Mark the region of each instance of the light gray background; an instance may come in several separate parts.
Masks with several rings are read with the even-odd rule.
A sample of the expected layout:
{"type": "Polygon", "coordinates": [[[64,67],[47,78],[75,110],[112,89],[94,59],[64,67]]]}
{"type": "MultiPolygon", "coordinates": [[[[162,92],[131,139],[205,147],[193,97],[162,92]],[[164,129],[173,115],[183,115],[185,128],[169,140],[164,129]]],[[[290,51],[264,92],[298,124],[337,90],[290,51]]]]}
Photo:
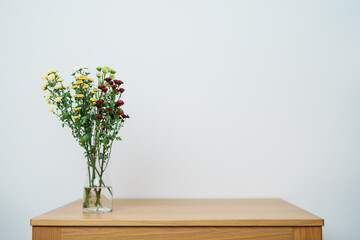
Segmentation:
{"type": "Polygon", "coordinates": [[[86,65],[91,68],[108,65],[118,70],[120,78],[125,82],[124,108],[132,116],[121,133],[123,141],[113,145],[112,168],[115,197],[130,198],[231,198],[280,197],[325,218],[324,239],[331,240],[359,239],[360,191],[359,185],[360,155],[359,69],[360,59],[360,1],[84,1],[0,1],[0,46],[1,112],[0,119],[1,141],[0,238],[10,240],[31,239],[30,218],[81,197],[85,171],[82,151],[67,129],[62,129],[55,116],[47,112],[48,106],[43,98],[41,73],[56,67],[68,82],[73,65],[86,65]]]}

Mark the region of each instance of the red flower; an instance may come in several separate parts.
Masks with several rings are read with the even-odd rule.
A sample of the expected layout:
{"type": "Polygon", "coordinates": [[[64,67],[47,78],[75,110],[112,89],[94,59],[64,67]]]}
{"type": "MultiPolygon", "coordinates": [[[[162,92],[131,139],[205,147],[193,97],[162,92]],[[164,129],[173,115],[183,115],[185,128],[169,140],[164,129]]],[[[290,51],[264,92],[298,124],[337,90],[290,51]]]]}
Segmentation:
{"type": "Polygon", "coordinates": [[[106,107],[105,109],[110,111],[113,110],[111,107],[106,107]]]}
{"type": "Polygon", "coordinates": [[[115,104],[116,106],[120,106],[124,105],[124,102],[122,100],[118,100],[115,104]]]}
{"type": "Polygon", "coordinates": [[[122,94],[125,90],[124,88],[120,88],[119,90],[122,94]]]}
{"type": "Polygon", "coordinates": [[[101,104],[105,101],[102,99],[101,99],[97,100],[98,105],[99,104],[101,104]]]}
{"type": "Polygon", "coordinates": [[[99,85],[98,88],[101,89],[105,88],[105,86],[103,85],[99,85]]]}
{"type": "Polygon", "coordinates": [[[122,117],[123,118],[130,118],[130,116],[128,115],[123,114],[122,117]]]}
{"type": "Polygon", "coordinates": [[[109,82],[108,80],[109,85],[113,85],[114,83],[114,82],[110,80],[109,82]]]}
{"type": "Polygon", "coordinates": [[[98,114],[95,118],[98,120],[104,119],[103,118],[103,116],[99,115],[98,114]]]}
{"type": "Polygon", "coordinates": [[[109,77],[105,78],[104,80],[108,82],[109,81],[112,79],[109,77]]]}
{"type": "Polygon", "coordinates": [[[114,80],[115,83],[119,85],[123,84],[124,83],[120,80],[114,80]]]}
{"type": "Polygon", "coordinates": [[[111,85],[112,88],[115,89],[118,87],[114,84],[115,85],[111,85]]]}
{"type": "Polygon", "coordinates": [[[119,110],[116,112],[118,115],[122,115],[123,113],[123,111],[119,110]]]}
{"type": "Polygon", "coordinates": [[[109,89],[105,87],[101,89],[103,92],[107,92],[108,90],[109,89]]]}

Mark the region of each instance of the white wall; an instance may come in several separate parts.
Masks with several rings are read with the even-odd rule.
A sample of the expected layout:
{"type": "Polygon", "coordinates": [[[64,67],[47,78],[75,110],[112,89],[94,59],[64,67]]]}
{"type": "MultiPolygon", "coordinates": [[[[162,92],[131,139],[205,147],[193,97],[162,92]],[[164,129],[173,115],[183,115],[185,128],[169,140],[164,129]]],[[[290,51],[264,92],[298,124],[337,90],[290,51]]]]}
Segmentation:
{"type": "Polygon", "coordinates": [[[0,52],[1,106],[0,129],[1,133],[0,170],[0,239],[31,239],[30,218],[81,197],[85,171],[82,151],[67,129],[62,129],[55,116],[47,112],[48,106],[43,98],[41,74],[51,68],[57,68],[68,80],[72,66],[84,64],[94,69],[98,65],[108,65],[118,70],[125,84],[125,109],[132,116],[121,133],[123,141],[113,146],[112,171],[116,197],[131,198],[208,198],[279,197],[291,202],[325,219],[324,239],[331,240],[359,239],[360,233],[360,176],[360,108],[359,104],[360,76],[360,1],[354,1],[157,1],[8,1],[0,1],[0,52]]]}

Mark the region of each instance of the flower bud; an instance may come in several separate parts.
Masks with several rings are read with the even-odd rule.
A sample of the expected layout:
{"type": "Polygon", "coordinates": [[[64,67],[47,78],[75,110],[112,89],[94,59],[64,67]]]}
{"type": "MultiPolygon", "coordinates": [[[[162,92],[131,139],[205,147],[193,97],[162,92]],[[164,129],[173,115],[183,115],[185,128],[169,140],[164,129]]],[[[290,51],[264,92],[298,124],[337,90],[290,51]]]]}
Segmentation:
{"type": "Polygon", "coordinates": [[[124,88],[120,88],[119,90],[122,94],[125,90],[124,88]]]}
{"type": "Polygon", "coordinates": [[[119,85],[123,84],[124,83],[120,80],[114,80],[115,83],[119,85]]]}
{"type": "Polygon", "coordinates": [[[118,87],[114,84],[110,86],[114,89],[115,89],[118,87]]]}
{"type": "Polygon", "coordinates": [[[105,109],[109,111],[110,111],[114,110],[110,107],[106,107],[105,109]]]}
{"type": "Polygon", "coordinates": [[[97,72],[96,75],[99,79],[101,77],[101,73],[97,72]]]}
{"type": "Polygon", "coordinates": [[[104,79],[105,81],[109,82],[111,79],[112,78],[108,77],[104,79]]]}
{"type": "Polygon", "coordinates": [[[104,92],[107,92],[108,90],[109,89],[105,87],[105,88],[100,89],[104,92]]]}
{"type": "Polygon", "coordinates": [[[116,72],[114,69],[112,69],[109,71],[113,74],[117,73],[116,72]]]}
{"type": "Polygon", "coordinates": [[[105,88],[105,86],[101,84],[101,85],[98,86],[99,89],[101,89],[105,88]]]}
{"type": "Polygon", "coordinates": [[[113,78],[114,80],[115,76],[114,74],[110,74],[109,76],[112,80],[113,78]]]}
{"type": "Polygon", "coordinates": [[[118,115],[122,115],[123,113],[123,111],[119,110],[116,112],[118,115]]]}
{"type": "Polygon", "coordinates": [[[96,70],[100,72],[102,69],[102,67],[96,67],[96,70]]]}
{"type": "Polygon", "coordinates": [[[124,102],[122,100],[118,100],[115,104],[116,106],[120,106],[124,105],[124,102]]]}
{"type": "Polygon", "coordinates": [[[102,67],[102,72],[104,73],[108,73],[108,69],[104,67],[103,69],[102,67]]]}

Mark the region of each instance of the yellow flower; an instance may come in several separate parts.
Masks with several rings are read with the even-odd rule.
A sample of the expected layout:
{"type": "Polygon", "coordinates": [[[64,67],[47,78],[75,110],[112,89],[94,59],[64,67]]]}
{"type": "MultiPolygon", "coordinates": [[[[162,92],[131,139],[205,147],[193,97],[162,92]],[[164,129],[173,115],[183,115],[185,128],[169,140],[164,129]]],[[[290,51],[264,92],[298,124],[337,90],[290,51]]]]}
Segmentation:
{"type": "Polygon", "coordinates": [[[79,119],[79,116],[73,116],[73,119],[79,119]]]}
{"type": "Polygon", "coordinates": [[[85,96],[82,94],[78,94],[74,95],[75,99],[76,97],[81,98],[85,96]]]}
{"type": "Polygon", "coordinates": [[[72,109],[75,111],[81,110],[81,107],[79,107],[77,108],[72,109]]]}
{"type": "Polygon", "coordinates": [[[53,73],[55,73],[59,71],[57,69],[53,69],[49,71],[53,73]]]}
{"type": "Polygon", "coordinates": [[[63,87],[61,85],[57,85],[53,88],[56,90],[61,89],[63,87]]]}
{"type": "Polygon", "coordinates": [[[62,98],[63,97],[57,97],[56,99],[55,97],[55,102],[60,102],[62,98]]]}
{"type": "Polygon", "coordinates": [[[59,78],[57,81],[57,82],[61,82],[65,80],[63,78],[59,78]]]}
{"type": "Polygon", "coordinates": [[[68,84],[64,87],[69,88],[70,86],[70,84],[68,84]]]}
{"type": "Polygon", "coordinates": [[[46,79],[48,75],[49,74],[44,73],[46,74],[41,75],[41,79],[46,80],[46,79]]]}
{"type": "Polygon", "coordinates": [[[46,81],[42,86],[42,90],[45,91],[47,86],[48,86],[48,83],[46,81]]]}
{"type": "Polygon", "coordinates": [[[91,94],[95,94],[95,92],[90,92],[91,94]]]}
{"type": "Polygon", "coordinates": [[[48,111],[51,112],[54,110],[54,107],[50,107],[48,111]]]}
{"type": "Polygon", "coordinates": [[[93,101],[93,105],[96,105],[98,103],[94,102],[93,101]]]}
{"type": "Polygon", "coordinates": [[[88,80],[92,82],[94,82],[94,80],[90,78],[85,79],[88,80]]]}
{"type": "Polygon", "coordinates": [[[51,81],[55,79],[55,75],[53,73],[51,74],[47,77],[48,80],[51,81]]]}
{"type": "Polygon", "coordinates": [[[50,93],[46,95],[45,100],[48,101],[49,100],[51,95],[53,94],[50,93]]]}
{"type": "Polygon", "coordinates": [[[98,99],[92,98],[90,98],[91,101],[96,102],[97,100],[98,99]]]}
{"type": "Polygon", "coordinates": [[[70,88],[74,89],[80,86],[77,85],[74,85],[70,88]]]}
{"type": "Polygon", "coordinates": [[[77,81],[76,80],[75,84],[82,84],[84,82],[81,80],[77,81]]]}
{"type": "Polygon", "coordinates": [[[89,88],[89,85],[88,84],[84,84],[83,87],[83,89],[89,88]]]}
{"type": "Polygon", "coordinates": [[[48,104],[51,104],[51,101],[48,101],[48,104]]]}
{"type": "Polygon", "coordinates": [[[83,76],[79,76],[75,79],[83,80],[87,79],[87,77],[82,75],[83,76]]]}

